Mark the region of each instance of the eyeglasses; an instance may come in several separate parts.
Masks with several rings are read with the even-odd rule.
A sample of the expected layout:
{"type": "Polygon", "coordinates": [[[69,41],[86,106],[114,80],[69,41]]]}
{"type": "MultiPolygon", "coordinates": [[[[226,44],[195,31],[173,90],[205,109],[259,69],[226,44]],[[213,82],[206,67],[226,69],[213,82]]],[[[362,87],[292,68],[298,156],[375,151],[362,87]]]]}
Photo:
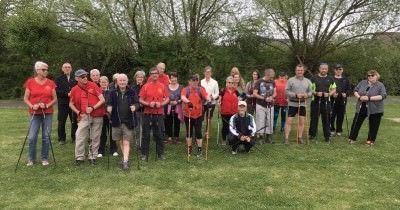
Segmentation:
{"type": "Polygon", "coordinates": [[[191,79],[191,81],[195,81],[196,82],[200,80],[196,79],[191,79]]]}
{"type": "Polygon", "coordinates": [[[48,69],[39,69],[43,71],[43,72],[48,71],[48,69]]]}
{"type": "Polygon", "coordinates": [[[83,75],[79,76],[79,78],[83,79],[87,78],[87,75],[83,75]]]}
{"type": "Polygon", "coordinates": [[[369,77],[374,77],[376,75],[370,74],[366,75],[369,77]]]}
{"type": "Polygon", "coordinates": [[[155,72],[153,72],[149,74],[153,75],[157,75],[159,73],[155,72]]]}

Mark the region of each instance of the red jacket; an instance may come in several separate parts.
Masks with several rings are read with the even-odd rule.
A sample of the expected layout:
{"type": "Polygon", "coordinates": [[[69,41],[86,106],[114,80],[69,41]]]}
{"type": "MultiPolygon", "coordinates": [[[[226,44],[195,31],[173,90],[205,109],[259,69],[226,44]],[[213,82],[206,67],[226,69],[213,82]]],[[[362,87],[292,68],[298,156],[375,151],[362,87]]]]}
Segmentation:
{"type": "Polygon", "coordinates": [[[238,91],[235,89],[231,89],[229,90],[225,88],[224,88],[220,91],[221,101],[221,114],[224,115],[232,115],[238,112],[238,102],[239,101],[238,96],[238,91]]]}

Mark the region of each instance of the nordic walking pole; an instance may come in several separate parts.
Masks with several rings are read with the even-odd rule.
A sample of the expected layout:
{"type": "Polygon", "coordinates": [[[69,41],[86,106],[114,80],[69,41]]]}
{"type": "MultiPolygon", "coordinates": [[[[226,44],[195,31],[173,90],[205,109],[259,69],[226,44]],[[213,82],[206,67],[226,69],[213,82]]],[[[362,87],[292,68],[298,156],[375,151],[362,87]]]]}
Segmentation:
{"type": "Polygon", "coordinates": [[[33,113],[30,119],[30,122],[28,130],[26,136],[24,140],[23,145],[21,149],[21,151],[16,165],[15,169],[14,173],[15,171],[15,174],[18,168],[21,157],[26,143],[29,133],[32,123],[33,118],[35,114],[35,110],[33,110],[33,113]]]}
{"type": "Polygon", "coordinates": [[[320,113],[321,99],[322,95],[320,98],[319,96],[318,105],[317,120],[317,121],[316,125],[317,123],[316,129],[315,140],[315,144],[317,144],[318,136],[318,121],[320,113]]]}
{"type": "Polygon", "coordinates": [[[210,125],[210,121],[211,123],[210,119],[211,107],[209,107],[208,110],[207,122],[206,137],[206,160],[208,160],[208,145],[209,141],[210,125]]]}
{"type": "Polygon", "coordinates": [[[170,113],[172,116],[172,124],[171,129],[172,127],[172,131],[171,142],[172,140],[174,137],[175,122],[174,124],[175,119],[174,112],[175,114],[174,107],[175,106],[171,106],[171,110],[170,113]]]}
{"type": "Polygon", "coordinates": [[[343,102],[344,102],[344,106],[345,112],[344,110],[346,119],[346,124],[348,136],[349,139],[349,128],[348,123],[347,108],[347,97],[346,97],[343,102]]]}
{"type": "MultiPolygon", "coordinates": [[[[327,97],[325,97],[325,109],[326,119],[326,123],[329,125],[327,126],[329,130],[330,116],[329,112],[330,113],[329,111],[328,113],[328,106],[329,92],[327,97]]],[[[328,143],[330,143],[330,140],[328,140],[328,143]]],[[[323,123],[321,124],[324,126],[325,126],[323,123]]],[[[321,117],[322,119],[322,116],[321,117]]],[[[330,133],[329,134],[330,136],[330,133]]]]}
{"type": "Polygon", "coordinates": [[[190,160],[190,150],[189,141],[190,143],[191,145],[191,135],[190,131],[191,131],[190,119],[191,115],[190,117],[191,113],[191,108],[189,108],[188,126],[188,131],[187,146],[187,160],[189,164],[190,160]]]}
{"type": "MultiPolygon", "coordinates": [[[[49,142],[53,158],[54,163],[54,167],[56,167],[56,161],[53,148],[52,144],[51,139],[50,133],[47,126],[46,127],[45,129],[46,133],[47,137],[48,135],[49,141],[49,142]]],[[[46,116],[45,115],[44,109],[42,107],[41,111],[42,110],[43,117],[43,121],[45,121],[46,116]]],[[[44,129],[43,126],[42,129],[44,129]]]]}
{"type": "Polygon", "coordinates": [[[217,122],[217,146],[219,146],[219,142],[220,130],[220,108],[218,109],[217,122]]]}
{"type": "Polygon", "coordinates": [[[133,127],[132,131],[134,135],[133,135],[135,139],[135,145],[137,164],[137,169],[140,170],[140,165],[138,149],[138,145],[137,132],[135,130],[135,126],[137,130],[138,129],[141,129],[137,127],[136,122],[134,116],[135,112],[132,112],[133,127]]]}
{"type": "Polygon", "coordinates": [[[297,126],[296,141],[298,145],[299,143],[299,136],[300,122],[300,104],[301,106],[300,97],[298,100],[298,120],[297,124],[298,122],[297,126]]]}
{"type": "MultiPolygon", "coordinates": [[[[109,119],[109,125],[108,129],[109,137],[109,142],[108,147],[109,149],[107,153],[108,153],[107,158],[107,170],[109,170],[110,161],[110,157],[111,149],[110,150],[111,145],[111,141],[113,141],[112,138],[112,130],[111,126],[112,128],[111,116],[109,119]]],[[[107,145],[105,150],[106,152],[107,150],[107,145]]]]}
{"type": "Polygon", "coordinates": [[[311,144],[310,143],[309,138],[309,133],[308,122],[308,118],[307,105],[307,101],[305,101],[305,126],[307,134],[306,135],[307,141],[307,145],[311,144]]]}

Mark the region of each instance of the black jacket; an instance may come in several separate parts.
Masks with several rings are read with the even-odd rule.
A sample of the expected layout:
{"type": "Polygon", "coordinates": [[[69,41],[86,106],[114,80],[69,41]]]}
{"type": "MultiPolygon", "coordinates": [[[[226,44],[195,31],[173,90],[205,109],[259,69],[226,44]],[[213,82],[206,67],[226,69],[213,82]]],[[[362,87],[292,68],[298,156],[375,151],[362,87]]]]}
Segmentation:
{"type": "Polygon", "coordinates": [[[65,74],[56,78],[56,85],[57,85],[56,89],[58,104],[68,104],[69,102],[69,98],[68,94],[72,88],[73,87],[77,84],[77,82],[72,74],[71,76],[70,74],[70,79],[68,83],[67,77],[65,74]]]}

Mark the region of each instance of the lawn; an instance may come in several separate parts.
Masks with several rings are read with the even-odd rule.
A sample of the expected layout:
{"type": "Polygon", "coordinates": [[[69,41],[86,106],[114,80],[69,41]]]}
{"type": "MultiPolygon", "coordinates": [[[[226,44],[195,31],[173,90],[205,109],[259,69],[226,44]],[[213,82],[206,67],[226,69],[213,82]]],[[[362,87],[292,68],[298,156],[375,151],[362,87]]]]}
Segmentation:
{"type": "MultiPolygon", "coordinates": [[[[78,168],[74,166],[74,148],[68,138],[68,143],[62,146],[57,144],[57,121],[54,115],[52,138],[57,165],[54,169],[54,161],[50,158],[50,165],[46,167],[37,164],[32,167],[27,167],[28,146],[26,145],[17,174],[14,170],[28,127],[29,118],[25,108],[11,107],[1,108],[0,128],[1,146],[0,205],[0,209],[190,209],[400,209],[400,161],[399,151],[400,145],[399,122],[394,118],[400,118],[399,107],[400,97],[389,97],[386,101],[384,115],[376,143],[373,147],[367,147],[363,144],[366,139],[367,130],[365,122],[356,145],[347,145],[347,131],[344,123],[345,137],[335,137],[330,145],[323,143],[308,145],[296,145],[293,137],[289,146],[282,144],[282,134],[278,132],[274,137],[276,145],[258,145],[248,154],[240,153],[234,156],[223,146],[216,146],[217,118],[213,118],[213,129],[210,141],[209,160],[192,158],[190,163],[186,162],[185,145],[166,145],[167,161],[155,161],[154,142],[151,146],[151,159],[147,162],[140,162],[140,171],[136,168],[135,154],[131,153],[130,170],[122,171],[118,165],[121,157],[110,157],[110,166],[107,170],[107,157],[100,158],[96,166],[90,166],[87,162],[78,168]]],[[[354,101],[348,104],[348,118],[350,124],[354,114],[354,101]]],[[[294,124],[292,134],[297,132],[294,124]]],[[[323,130],[319,128],[320,140],[323,130]]],[[[37,148],[40,155],[40,140],[37,148]]]]}

